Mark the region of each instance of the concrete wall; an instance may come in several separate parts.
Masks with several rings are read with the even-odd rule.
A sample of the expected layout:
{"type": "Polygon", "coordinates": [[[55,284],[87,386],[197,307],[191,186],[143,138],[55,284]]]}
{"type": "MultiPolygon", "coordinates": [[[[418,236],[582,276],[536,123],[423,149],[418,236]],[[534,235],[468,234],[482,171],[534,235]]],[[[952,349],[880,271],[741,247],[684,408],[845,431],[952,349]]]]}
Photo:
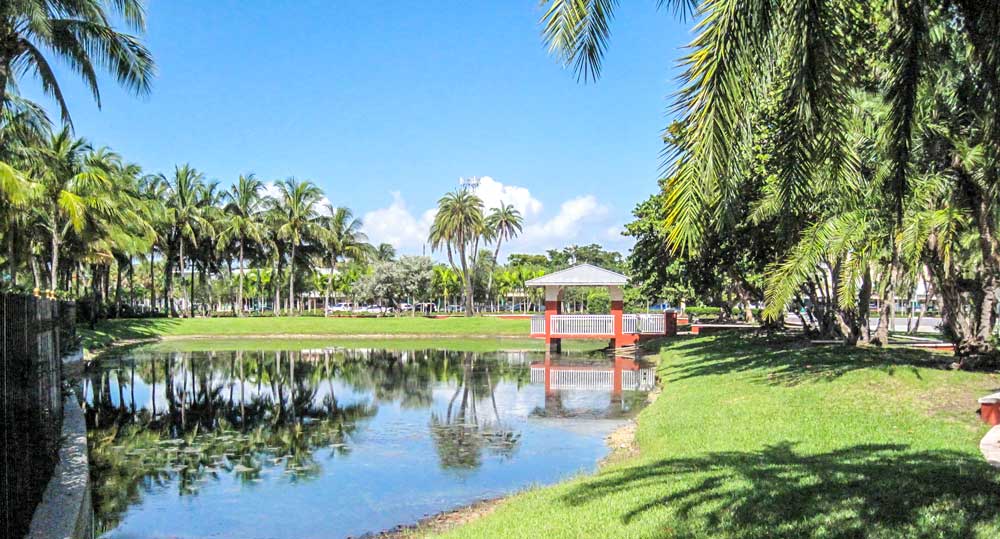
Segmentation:
{"type": "Polygon", "coordinates": [[[27,539],[92,539],[94,534],[85,415],[72,393],[65,401],[63,407],[64,413],[61,442],[58,455],[59,459],[52,476],[36,509],[27,535],[27,539]]]}

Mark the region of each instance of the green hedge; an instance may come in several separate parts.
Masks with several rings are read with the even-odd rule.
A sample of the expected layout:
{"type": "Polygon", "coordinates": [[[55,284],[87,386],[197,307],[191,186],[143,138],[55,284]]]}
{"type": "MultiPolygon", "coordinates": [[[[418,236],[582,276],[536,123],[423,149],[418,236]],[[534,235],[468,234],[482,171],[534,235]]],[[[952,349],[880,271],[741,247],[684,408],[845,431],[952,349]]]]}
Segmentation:
{"type": "Polygon", "coordinates": [[[690,306],[685,308],[685,313],[690,317],[717,317],[722,313],[722,309],[718,307],[705,306],[695,307],[690,306]]]}

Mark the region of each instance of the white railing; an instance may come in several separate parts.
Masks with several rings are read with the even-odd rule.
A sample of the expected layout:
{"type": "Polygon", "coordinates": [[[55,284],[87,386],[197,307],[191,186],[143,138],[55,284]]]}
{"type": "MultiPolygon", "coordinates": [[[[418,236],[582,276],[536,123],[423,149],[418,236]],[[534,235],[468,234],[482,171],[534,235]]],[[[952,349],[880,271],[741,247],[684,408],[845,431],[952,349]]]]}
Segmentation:
{"type": "Polygon", "coordinates": [[[623,327],[623,334],[665,334],[666,329],[665,316],[661,314],[625,314],[622,321],[623,327]]]}
{"type": "Polygon", "coordinates": [[[666,330],[666,318],[664,314],[640,314],[638,317],[638,332],[642,334],[665,334],[666,330]]]}
{"type": "Polygon", "coordinates": [[[530,334],[546,334],[545,316],[531,316],[531,327],[530,334]]]}
{"type": "Polygon", "coordinates": [[[552,335],[614,335],[614,317],[611,315],[552,315],[551,320],[552,327],[551,332],[552,335]]]}
{"type": "Polygon", "coordinates": [[[638,315],[632,314],[624,314],[622,321],[622,334],[633,334],[638,333],[638,315]]]}

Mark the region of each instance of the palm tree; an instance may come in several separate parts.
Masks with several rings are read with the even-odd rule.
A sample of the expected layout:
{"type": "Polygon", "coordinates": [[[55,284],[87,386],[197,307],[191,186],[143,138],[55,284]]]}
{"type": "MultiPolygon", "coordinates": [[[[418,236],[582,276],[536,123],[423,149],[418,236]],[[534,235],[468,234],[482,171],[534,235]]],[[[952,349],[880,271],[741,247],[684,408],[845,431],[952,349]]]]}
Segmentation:
{"type": "MultiPolygon", "coordinates": [[[[192,248],[197,246],[199,229],[210,228],[210,223],[203,215],[206,204],[206,189],[203,175],[195,169],[186,164],[175,168],[173,178],[169,181],[164,178],[168,185],[167,198],[167,221],[170,226],[170,239],[171,251],[175,245],[178,253],[178,263],[182,290],[185,266],[185,244],[189,243],[192,248]]],[[[171,315],[176,315],[171,287],[172,273],[168,264],[166,276],[167,282],[167,293],[169,298],[171,315]]],[[[194,317],[193,289],[189,299],[189,316],[194,317]]],[[[194,280],[194,265],[192,264],[191,280],[194,280]]],[[[168,254],[168,260],[173,257],[168,254]]]]}
{"type": "Polygon", "coordinates": [[[394,260],[397,254],[394,245],[387,243],[380,243],[377,247],[374,254],[375,260],[382,262],[388,262],[394,260]]]}
{"type": "Polygon", "coordinates": [[[329,310],[330,291],[334,288],[334,277],[338,261],[345,260],[362,261],[370,257],[374,249],[368,242],[368,237],[362,230],[363,225],[361,221],[353,216],[352,211],[346,207],[334,207],[328,203],[325,208],[327,216],[320,219],[321,230],[320,239],[329,261],[329,272],[327,285],[325,291],[324,309],[329,310]]]}
{"type": "MultiPolygon", "coordinates": [[[[157,248],[164,255],[169,254],[169,228],[168,213],[166,205],[168,198],[169,185],[161,175],[147,175],[140,180],[139,190],[140,196],[145,202],[144,207],[144,219],[150,226],[152,234],[148,255],[149,256],[150,308],[156,311],[157,307],[155,271],[155,257],[157,248]]],[[[169,264],[165,264],[165,269],[169,270],[169,264]]],[[[165,301],[168,296],[165,289],[165,301]]]]}
{"type": "Polygon", "coordinates": [[[438,210],[431,228],[429,240],[433,251],[443,247],[446,251],[449,263],[455,271],[461,275],[464,287],[466,317],[474,314],[472,278],[475,268],[479,242],[487,230],[483,212],[483,202],[479,197],[467,190],[461,189],[447,194],[438,201],[438,210]],[[458,255],[460,267],[455,263],[454,254],[458,255]]]}
{"type": "Polygon", "coordinates": [[[260,192],[263,188],[263,183],[252,174],[240,176],[236,184],[226,193],[227,203],[224,208],[225,215],[219,236],[219,245],[229,244],[234,240],[238,241],[239,277],[239,284],[237,290],[237,302],[238,316],[243,317],[243,297],[245,273],[245,249],[248,239],[259,243],[263,239],[264,231],[260,219],[260,215],[264,208],[260,192]]]}
{"type": "Polygon", "coordinates": [[[122,85],[138,95],[147,95],[154,72],[154,62],[149,52],[137,37],[119,32],[109,24],[111,20],[121,20],[129,29],[142,33],[145,28],[145,9],[142,0],[22,0],[3,2],[0,6],[0,109],[6,108],[8,90],[17,86],[16,75],[31,74],[39,79],[43,91],[58,102],[64,122],[69,122],[70,116],[61,88],[46,53],[55,55],[80,76],[100,107],[101,101],[95,65],[105,69],[122,85]]]}
{"type": "Polygon", "coordinates": [[[14,95],[8,97],[8,106],[0,110],[0,229],[7,247],[7,267],[11,286],[17,285],[18,243],[26,244],[33,212],[16,210],[28,209],[31,202],[41,193],[40,186],[31,175],[32,162],[37,160],[37,149],[49,140],[51,125],[43,110],[35,103],[14,95]]]}
{"type": "Polygon", "coordinates": [[[495,245],[493,260],[493,266],[490,271],[487,289],[487,296],[492,297],[494,274],[502,242],[509,241],[517,236],[522,231],[523,219],[519,211],[511,205],[504,204],[501,200],[500,206],[492,209],[486,220],[486,226],[490,236],[495,245]]]}
{"type": "Polygon", "coordinates": [[[44,193],[39,210],[41,225],[49,235],[51,255],[49,287],[54,290],[58,289],[59,256],[61,245],[71,230],[78,234],[83,231],[89,213],[93,211],[110,210],[111,200],[107,195],[113,187],[109,169],[110,163],[118,157],[107,153],[91,155],[91,147],[86,140],[73,137],[68,128],[64,128],[49,139],[44,147],[39,149],[40,159],[36,161],[34,173],[39,179],[44,193]]]}
{"type": "Polygon", "coordinates": [[[443,302],[442,309],[448,309],[448,299],[452,289],[458,288],[460,283],[459,275],[451,267],[444,265],[435,265],[433,269],[432,281],[432,285],[436,292],[440,292],[443,297],[443,302]]]}
{"type": "Polygon", "coordinates": [[[279,218],[277,232],[279,237],[287,241],[290,247],[289,268],[289,298],[290,312],[294,312],[295,308],[294,282],[295,278],[295,260],[298,249],[304,245],[306,241],[317,236],[317,222],[318,214],[317,210],[323,196],[321,189],[310,181],[300,181],[291,178],[276,183],[279,194],[276,203],[277,214],[279,218]]]}

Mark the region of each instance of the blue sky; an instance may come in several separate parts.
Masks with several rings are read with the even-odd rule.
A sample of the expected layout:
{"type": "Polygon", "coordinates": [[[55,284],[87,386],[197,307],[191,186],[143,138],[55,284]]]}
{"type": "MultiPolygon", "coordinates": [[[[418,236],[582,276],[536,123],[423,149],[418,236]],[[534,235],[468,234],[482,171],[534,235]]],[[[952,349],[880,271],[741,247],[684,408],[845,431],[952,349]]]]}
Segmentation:
{"type": "MultiPolygon", "coordinates": [[[[292,176],[317,182],[336,205],[348,205],[367,220],[367,230],[374,240],[395,242],[401,251],[420,253],[430,210],[439,196],[456,187],[459,176],[488,176],[481,193],[488,203],[513,202],[526,214],[526,236],[506,251],[533,251],[575,243],[598,242],[624,251],[630,244],[614,232],[629,220],[632,207],[655,190],[660,162],[660,133],[667,122],[671,93],[676,90],[676,61],[691,36],[691,25],[655,8],[655,2],[625,2],[619,7],[601,81],[582,85],[548,53],[539,36],[540,8],[536,0],[509,0],[493,2],[377,2],[189,0],[151,0],[146,41],[158,62],[158,74],[149,98],[134,98],[105,78],[102,88],[104,108],[99,111],[83,87],[63,69],[60,77],[78,133],[98,145],[107,145],[151,172],[171,172],[175,164],[187,162],[226,185],[247,171],[269,181],[292,176]]],[[[37,86],[25,80],[21,91],[37,99],[37,86]]]]}

